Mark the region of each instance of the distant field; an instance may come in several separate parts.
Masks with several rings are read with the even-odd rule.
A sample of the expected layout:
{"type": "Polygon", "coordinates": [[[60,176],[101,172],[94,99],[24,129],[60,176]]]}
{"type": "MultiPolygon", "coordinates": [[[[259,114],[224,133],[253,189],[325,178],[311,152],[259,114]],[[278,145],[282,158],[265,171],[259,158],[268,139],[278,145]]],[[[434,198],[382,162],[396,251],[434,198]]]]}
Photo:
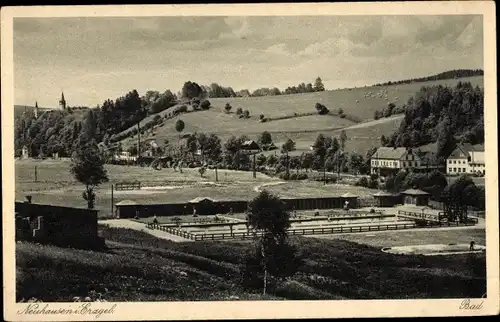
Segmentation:
{"type": "MultiPolygon", "coordinates": [[[[100,185],[96,191],[96,209],[100,210],[103,217],[111,213],[111,184],[123,181],[139,180],[143,186],[142,190],[124,191],[114,191],[113,198],[113,205],[123,200],[133,200],[140,203],[182,203],[197,197],[208,197],[218,200],[249,200],[258,194],[258,187],[267,183],[276,183],[281,181],[257,172],[257,178],[253,178],[252,172],[223,170],[218,170],[218,182],[215,182],[215,170],[208,170],[202,179],[196,169],[184,169],[182,174],[171,169],[154,170],[146,167],[106,165],[110,182],[100,185]]],[[[86,201],[81,197],[85,187],[73,179],[69,171],[70,161],[52,161],[22,160],[16,162],[16,200],[24,200],[26,195],[31,195],[35,203],[53,204],[63,206],[86,207],[86,201]],[[35,165],[37,168],[39,182],[33,182],[35,165]]],[[[345,185],[324,185],[318,182],[306,181],[297,181],[265,187],[283,197],[310,197],[329,196],[341,194],[348,192],[362,196],[371,195],[372,190],[364,188],[345,185]]]]}
{"type": "MultiPolygon", "coordinates": [[[[384,109],[390,101],[398,106],[402,105],[423,86],[431,86],[437,84],[454,86],[458,81],[467,81],[475,85],[483,86],[483,78],[479,76],[467,78],[398,85],[346,89],[304,94],[241,98],[221,98],[209,99],[213,107],[209,110],[184,114],[165,121],[162,127],[156,127],[153,133],[144,133],[142,139],[155,139],[161,144],[167,138],[173,145],[178,139],[178,134],[175,130],[175,122],[181,118],[186,124],[183,134],[188,133],[200,132],[217,134],[224,142],[232,135],[246,135],[253,139],[257,139],[260,133],[266,130],[272,133],[276,144],[280,145],[289,138],[297,142],[299,154],[309,148],[319,133],[331,136],[340,134],[340,129],[345,128],[347,134],[351,141],[346,147],[346,151],[355,151],[363,154],[371,147],[380,145],[379,139],[381,135],[389,135],[400,125],[401,115],[392,118],[373,121],[374,111],[384,109]],[[317,102],[324,104],[333,112],[337,112],[339,108],[343,108],[345,114],[364,121],[360,124],[332,115],[316,115],[297,117],[263,123],[259,122],[259,115],[263,114],[270,118],[292,116],[296,113],[310,113],[315,111],[315,106],[317,102]],[[250,119],[239,119],[235,114],[237,107],[250,112],[250,119]],[[224,107],[227,102],[231,104],[233,108],[230,114],[224,113],[224,107]]],[[[123,146],[128,146],[136,143],[136,138],[127,138],[122,141],[123,146]]],[[[170,110],[162,111],[161,115],[169,114],[170,110]]]]}

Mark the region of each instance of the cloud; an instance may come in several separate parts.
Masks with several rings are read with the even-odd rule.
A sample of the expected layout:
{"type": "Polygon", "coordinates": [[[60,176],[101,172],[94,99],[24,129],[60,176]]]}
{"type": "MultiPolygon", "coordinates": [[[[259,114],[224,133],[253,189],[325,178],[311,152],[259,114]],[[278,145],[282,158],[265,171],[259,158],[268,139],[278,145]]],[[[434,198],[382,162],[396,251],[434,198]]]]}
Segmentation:
{"type": "Polygon", "coordinates": [[[95,105],[117,93],[123,93],[133,88],[178,91],[185,80],[190,80],[205,84],[216,82],[236,89],[269,86],[287,87],[303,82],[312,82],[320,75],[327,86],[344,87],[350,84],[372,83],[394,79],[423,76],[453,68],[482,68],[483,44],[482,20],[480,16],[357,16],[203,17],[29,18],[15,18],[14,23],[14,57],[16,102],[28,104],[37,99],[41,105],[51,105],[61,88],[67,88],[75,105],[95,105]]]}

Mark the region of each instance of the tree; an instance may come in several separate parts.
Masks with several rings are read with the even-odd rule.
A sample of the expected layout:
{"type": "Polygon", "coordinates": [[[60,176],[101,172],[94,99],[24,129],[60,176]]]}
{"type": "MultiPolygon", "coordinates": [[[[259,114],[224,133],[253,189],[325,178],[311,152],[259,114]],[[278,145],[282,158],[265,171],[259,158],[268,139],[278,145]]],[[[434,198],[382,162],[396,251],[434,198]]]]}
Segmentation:
{"type": "Polygon", "coordinates": [[[203,177],[206,171],[206,168],[203,166],[198,169],[200,170],[198,170],[201,176],[202,177],[203,177]]]}
{"type": "Polygon", "coordinates": [[[328,114],[329,111],[327,107],[324,105],[320,103],[316,103],[315,106],[315,107],[318,112],[318,114],[323,115],[328,114]]]}
{"type": "Polygon", "coordinates": [[[239,107],[238,109],[237,107],[236,114],[238,116],[239,116],[243,114],[243,111],[241,107],[239,107]]]}
{"type": "Polygon", "coordinates": [[[295,150],[295,142],[289,138],[283,145],[282,149],[287,152],[289,152],[295,150]]]}
{"type": "Polygon", "coordinates": [[[224,108],[227,114],[228,113],[229,113],[232,108],[232,106],[228,103],[226,103],[224,108]]]}
{"type": "Polygon", "coordinates": [[[183,85],[182,92],[182,97],[189,99],[195,98],[199,98],[203,95],[203,90],[198,84],[194,82],[188,81],[183,85]]]}
{"type": "Polygon", "coordinates": [[[362,155],[356,153],[352,153],[350,156],[350,161],[349,159],[350,167],[354,172],[356,174],[358,174],[364,162],[363,157],[362,155]]]}
{"type": "Polygon", "coordinates": [[[340,116],[344,115],[344,110],[341,108],[338,109],[338,113],[340,116]]]}
{"type": "Polygon", "coordinates": [[[347,140],[347,135],[345,131],[346,130],[342,130],[340,136],[340,146],[342,151],[344,151],[345,147],[345,144],[347,140]]]}
{"type": "Polygon", "coordinates": [[[263,131],[258,140],[261,145],[267,145],[273,143],[271,134],[267,131],[263,131]]]}
{"type": "Polygon", "coordinates": [[[107,173],[104,167],[105,161],[100,152],[94,139],[84,144],[79,144],[73,155],[70,170],[76,180],[84,184],[85,186],[85,190],[82,197],[87,201],[87,206],[90,210],[94,208],[95,200],[95,196],[94,189],[100,184],[108,181],[107,173]]]}
{"type": "Polygon", "coordinates": [[[318,78],[316,78],[314,86],[314,90],[317,92],[323,91],[325,90],[324,86],[322,82],[322,80],[319,76],[318,78]]]}
{"type": "Polygon", "coordinates": [[[250,116],[250,114],[248,110],[246,110],[243,112],[244,118],[249,118],[250,116]]]}
{"type": "Polygon", "coordinates": [[[176,131],[179,133],[179,139],[180,137],[180,133],[184,130],[185,126],[185,125],[184,121],[183,121],[179,119],[176,123],[175,126],[176,131]]]}
{"type": "Polygon", "coordinates": [[[250,230],[254,233],[255,249],[246,258],[243,274],[246,282],[253,279],[260,280],[260,276],[263,275],[262,279],[263,285],[263,293],[266,294],[268,282],[274,277],[278,282],[294,274],[300,264],[295,254],[295,248],[288,243],[288,235],[287,231],[290,226],[290,215],[282,201],[276,196],[265,190],[263,191],[249,203],[247,219],[250,230]]]}

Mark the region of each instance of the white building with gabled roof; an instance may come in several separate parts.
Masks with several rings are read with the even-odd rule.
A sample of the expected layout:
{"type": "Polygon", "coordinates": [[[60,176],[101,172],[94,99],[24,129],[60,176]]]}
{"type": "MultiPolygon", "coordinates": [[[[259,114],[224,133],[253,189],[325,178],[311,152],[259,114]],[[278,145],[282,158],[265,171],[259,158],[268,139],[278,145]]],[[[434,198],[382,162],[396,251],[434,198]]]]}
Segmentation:
{"type": "Polygon", "coordinates": [[[472,174],[476,173],[485,174],[485,162],[484,145],[472,145],[468,143],[463,143],[458,145],[448,157],[446,161],[446,170],[447,174],[455,175],[456,174],[472,174]]]}

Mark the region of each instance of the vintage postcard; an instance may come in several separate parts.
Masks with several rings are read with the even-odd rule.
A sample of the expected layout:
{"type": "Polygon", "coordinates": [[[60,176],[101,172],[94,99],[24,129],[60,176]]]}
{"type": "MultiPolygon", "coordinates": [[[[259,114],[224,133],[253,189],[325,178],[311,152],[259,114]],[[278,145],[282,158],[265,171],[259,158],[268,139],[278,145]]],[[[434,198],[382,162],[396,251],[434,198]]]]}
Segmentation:
{"type": "Polygon", "coordinates": [[[4,266],[4,318],[10,321],[172,320],[376,317],[477,316],[499,314],[499,278],[496,44],[495,6],[489,1],[344,3],[130,6],[2,7],[2,166],[4,266]]]}

